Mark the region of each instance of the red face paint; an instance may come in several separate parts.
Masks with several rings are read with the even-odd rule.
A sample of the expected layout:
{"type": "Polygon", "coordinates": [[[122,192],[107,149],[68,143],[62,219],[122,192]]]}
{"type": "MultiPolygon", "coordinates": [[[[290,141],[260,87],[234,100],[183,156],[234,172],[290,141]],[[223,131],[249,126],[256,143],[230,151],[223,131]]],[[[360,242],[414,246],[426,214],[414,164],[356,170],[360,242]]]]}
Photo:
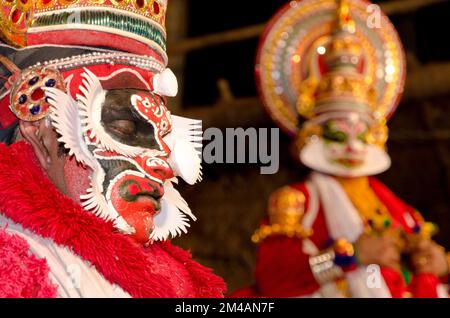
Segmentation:
{"type": "Polygon", "coordinates": [[[161,208],[160,201],[164,193],[164,189],[163,184],[166,179],[173,177],[173,172],[167,164],[166,160],[159,158],[152,158],[138,157],[137,162],[145,163],[147,167],[141,167],[149,174],[145,177],[142,173],[133,171],[124,171],[111,181],[107,194],[107,197],[110,201],[113,207],[135,231],[132,236],[137,242],[142,243],[148,242],[153,228],[153,218],[159,213],[161,208]],[[152,165],[148,166],[149,161],[152,165]]]}
{"type": "Polygon", "coordinates": [[[162,139],[171,129],[170,114],[161,98],[150,93],[140,92],[131,96],[131,104],[134,109],[148,124],[153,126],[155,138],[161,149],[158,156],[145,154],[133,157],[128,157],[109,151],[95,151],[95,157],[101,161],[107,175],[105,194],[105,198],[110,208],[114,209],[134,230],[132,237],[140,243],[148,243],[152,232],[154,217],[161,211],[160,201],[164,193],[163,183],[167,180],[173,178],[174,174],[168,162],[170,150],[162,139]]]}
{"type": "Polygon", "coordinates": [[[89,176],[92,172],[91,170],[78,163],[74,157],[65,156],[64,174],[65,182],[69,193],[68,194],[72,199],[81,204],[80,196],[86,193],[86,189],[90,187],[90,181],[89,176]]]}

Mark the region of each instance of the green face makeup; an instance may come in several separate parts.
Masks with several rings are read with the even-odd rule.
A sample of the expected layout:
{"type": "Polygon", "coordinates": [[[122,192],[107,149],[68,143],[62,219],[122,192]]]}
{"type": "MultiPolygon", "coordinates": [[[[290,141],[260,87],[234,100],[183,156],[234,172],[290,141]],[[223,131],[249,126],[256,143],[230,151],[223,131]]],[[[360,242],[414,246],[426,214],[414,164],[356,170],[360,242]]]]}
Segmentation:
{"type": "Polygon", "coordinates": [[[367,142],[366,137],[368,130],[367,125],[361,121],[353,121],[346,118],[327,121],[324,125],[322,137],[324,142],[324,147],[325,155],[330,162],[349,168],[360,166],[365,160],[367,142]]]}
{"type": "Polygon", "coordinates": [[[323,136],[324,140],[328,143],[332,142],[339,143],[343,143],[347,141],[348,139],[348,135],[344,132],[338,129],[335,126],[333,122],[328,122],[325,126],[323,132],[323,136]]]}
{"type": "MultiPolygon", "coordinates": [[[[348,141],[349,137],[349,135],[345,132],[341,130],[335,125],[334,121],[329,121],[324,127],[323,134],[323,138],[326,143],[344,143],[348,141]]],[[[367,135],[368,130],[367,129],[365,130],[357,136],[358,137],[356,138],[362,142],[367,143],[366,137],[367,135]]]]}

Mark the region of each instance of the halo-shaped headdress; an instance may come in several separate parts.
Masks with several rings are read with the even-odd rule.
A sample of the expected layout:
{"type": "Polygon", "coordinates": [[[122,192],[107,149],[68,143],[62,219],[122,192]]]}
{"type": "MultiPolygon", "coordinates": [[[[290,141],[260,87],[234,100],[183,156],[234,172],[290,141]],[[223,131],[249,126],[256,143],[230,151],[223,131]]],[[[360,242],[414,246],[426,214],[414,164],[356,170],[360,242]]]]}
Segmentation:
{"type": "Polygon", "coordinates": [[[394,113],[404,88],[406,63],[403,49],[397,33],[390,21],[376,6],[365,0],[336,1],[332,0],[304,0],[300,1],[291,1],[274,16],[268,25],[262,38],[257,58],[256,73],[259,90],[264,104],[271,117],[284,131],[293,136],[299,132],[302,117],[307,120],[316,115],[311,109],[319,104],[320,94],[327,90],[337,93],[335,84],[344,85],[343,90],[353,89],[353,97],[357,98],[358,90],[363,89],[362,97],[371,96],[371,116],[378,120],[387,119],[394,113]],[[330,71],[330,64],[333,68],[335,58],[340,58],[341,67],[343,59],[357,57],[358,83],[350,83],[348,75],[344,75],[345,82],[327,83],[334,87],[325,87],[330,71]],[[343,27],[350,28],[351,36],[336,34],[336,30],[343,27]],[[339,54],[333,54],[329,49],[336,49],[339,54]]]}

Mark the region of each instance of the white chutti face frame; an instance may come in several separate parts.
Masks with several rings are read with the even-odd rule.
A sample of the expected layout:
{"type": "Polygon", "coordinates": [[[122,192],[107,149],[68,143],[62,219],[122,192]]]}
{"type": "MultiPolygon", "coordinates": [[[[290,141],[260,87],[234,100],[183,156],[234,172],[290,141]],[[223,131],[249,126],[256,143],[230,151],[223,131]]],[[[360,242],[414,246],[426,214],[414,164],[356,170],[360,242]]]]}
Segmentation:
{"type": "MultiPolygon", "coordinates": [[[[153,240],[164,240],[186,233],[189,226],[189,219],[196,220],[187,203],[173,186],[177,181],[177,177],[182,177],[187,183],[192,184],[202,180],[201,162],[202,142],[202,128],[201,121],[189,119],[168,114],[173,129],[162,138],[162,142],[169,148],[169,153],[160,150],[129,146],[117,141],[107,133],[101,123],[101,112],[106,93],[96,75],[86,68],[82,74],[82,84],[79,88],[81,94],[77,94],[77,101],[63,91],[53,88],[46,88],[45,91],[52,109],[50,116],[56,130],[60,136],[59,140],[69,152],[79,162],[93,171],[90,176],[91,186],[81,198],[85,209],[106,220],[113,221],[116,227],[123,233],[131,234],[135,231],[116,210],[111,202],[110,189],[104,189],[105,172],[98,160],[106,160],[101,153],[107,151],[116,155],[108,156],[107,160],[122,160],[131,164],[137,169],[130,171],[123,171],[121,175],[126,173],[151,180],[160,184],[164,187],[164,194],[161,200],[161,210],[154,218],[154,227],[149,237],[153,240]],[[152,165],[155,160],[163,164],[159,156],[165,156],[175,177],[168,180],[161,180],[150,174],[136,160],[143,157],[147,158],[147,164],[152,165]]],[[[176,80],[169,69],[155,76],[153,84],[160,94],[165,92],[169,95],[176,94],[176,80]]],[[[133,105],[137,96],[133,96],[130,101],[133,105]]]]}

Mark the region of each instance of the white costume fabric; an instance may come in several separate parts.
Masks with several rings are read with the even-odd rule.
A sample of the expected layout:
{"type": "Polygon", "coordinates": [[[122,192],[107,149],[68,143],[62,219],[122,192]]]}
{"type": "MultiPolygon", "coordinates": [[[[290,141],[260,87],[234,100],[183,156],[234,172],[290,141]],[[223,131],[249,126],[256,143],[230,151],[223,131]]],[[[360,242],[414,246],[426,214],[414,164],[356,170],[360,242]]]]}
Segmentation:
{"type": "MultiPolygon", "coordinates": [[[[306,184],[310,198],[309,207],[305,214],[303,221],[303,225],[305,229],[311,229],[321,205],[323,209],[328,231],[333,239],[338,239],[343,238],[353,243],[359,238],[363,231],[363,223],[357,211],[340,185],[333,177],[319,173],[313,172],[309,180],[306,184]]],[[[380,284],[376,284],[375,288],[370,288],[370,275],[374,274],[365,267],[360,267],[354,271],[347,273],[346,277],[349,284],[349,290],[353,297],[362,298],[390,298],[391,294],[381,274],[377,278],[380,284]]],[[[335,283],[330,283],[321,287],[320,291],[310,296],[315,297],[344,297],[337,288],[335,283]]],[[[303,251],[310,256],[318,255],[319,251],[311,240],[306,239],[303,243],[303,251]]]]}
{"type": "Polygon", "coordinates": [[[110,284],[94,267],[74,254],[66,247],[61,247],[50,240],[38,236],[25,229],[20,225],[14,223],[0,214],[0,228],[5,228],[8,234],[17,235],[26,240],[30,248],[30,253],[39,258],[45,258],[50,270],[49,277],[52,283],[57,284],[57,298],[130,298],[129,294],[122,290],[119,286],[110,284]]]}

